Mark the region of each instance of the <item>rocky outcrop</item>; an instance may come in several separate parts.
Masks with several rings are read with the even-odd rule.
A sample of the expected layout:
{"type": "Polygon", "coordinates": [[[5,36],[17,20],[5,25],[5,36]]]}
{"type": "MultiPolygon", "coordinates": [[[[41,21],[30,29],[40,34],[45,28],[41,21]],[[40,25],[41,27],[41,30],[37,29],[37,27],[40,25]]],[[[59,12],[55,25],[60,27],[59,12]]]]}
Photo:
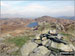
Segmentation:
{"type": "Polygon", "coordinates": [[[51,52],[51,51],[47,49],[49,48],[44,47],[49,44],[48,42],[50,41],[48,40],[42,42],[43,45],[42,46],[40,41],[40,44],[36,44],[36,41],[35,43],[30,41],[24,45],[21,49],[21,52],[22,56],[49,56],[51,52]]]}
{"type": "Polygon", "coordinates": [[[61,52],[64,51],[62,52],[71,51],[75,51],[75,47],[71,44],[69,42],[69,44],[64,41],[61,37],[59,39],[58,36],[55,36],[59,34],[52,34],[51,36],[51,32],[50,34],[41,34],[45,36],[41,37],[40,38],[40,39],[34,38],[36,39],[32,39],[32,41],[30,41],[24,45],[21,49],[21,52],[22,56],[54,56],[59,55],[57,54],[61,52]],[[45,38],[43,38],[43,37],[44,37],[45,38]],[[42,38],[42,39],[41,39],[41,38],[42,38]]]}

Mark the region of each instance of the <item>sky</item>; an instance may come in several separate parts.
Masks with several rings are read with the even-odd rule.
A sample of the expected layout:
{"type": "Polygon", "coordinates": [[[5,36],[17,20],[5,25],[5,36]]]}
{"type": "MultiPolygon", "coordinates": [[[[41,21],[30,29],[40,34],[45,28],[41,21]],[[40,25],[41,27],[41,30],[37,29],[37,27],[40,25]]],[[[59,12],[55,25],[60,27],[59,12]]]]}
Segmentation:
{"type": "Polygon", "coordinates": [[[44,16],[50,16],[54,17],[65,16],[74,16],[74,1],[1,1],[0,7],[1,11],[1,17],[6,18],[10,17],[8,18],[13,17],[21,17],[26,18],[24,17],[34,18],[44,16]]]}

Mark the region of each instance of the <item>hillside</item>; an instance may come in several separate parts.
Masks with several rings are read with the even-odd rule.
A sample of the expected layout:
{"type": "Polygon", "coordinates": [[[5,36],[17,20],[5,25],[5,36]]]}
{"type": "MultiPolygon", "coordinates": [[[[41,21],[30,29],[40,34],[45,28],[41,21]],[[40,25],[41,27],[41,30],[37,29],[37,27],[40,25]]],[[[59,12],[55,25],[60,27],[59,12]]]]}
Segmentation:
{"type": "Polygon", "coordinates": [[[75,20],[75,16],[60,16],[62,17],[57,17],[59,18],[68,19],[75,20]]]}
{"type": "Polygon", "coordinates": [[[48,33],[49,30],[53,30],[54,29],[58,30],[58,32],[64,36],[64,40],[68,40],[67,41],[75,46],[75,20],[64,19],[56,18],[48,16],[42,16],[44,17],[39,17],[35,19],[17,19],[19,18],[11,19],[1,19],[0,22],[1,26],[0,41],[0,48],[1,52],[0,53],[6,55],[8,55],[21,56],[20,51],[20,49],[23,45],[31,40],[36,37],[40,37],[38,36],[42,34],[46,33],[44,34],[48,33]],[[38,22],[38,25],[35,27],[27,27],[27,25],[28,25],[33,22],[38,22]]]}
{"type": "Polygon", "coordinates": [[[19,31],[27,29],[29,29],[29,28],[25,26],[29,24],[29,23],[35,21],[31,19],[20,19],[14,18],[16,19],[4,19],[0,20],[1,28],[1,34],[10,33],[11,32],[12,34],[13,31],[17,31],[18,30],[19,31]]]}
{"type": "Polygon", "coordinates": [[[59,18],[58,18],[47,16],[44,16],[34,19],[39,22],[47,21],[48,22],[53,22],[51,23],[56,22],[58,22],[63,24],[67,24],[66,23],[68,24],[69,23],[75,23],[75,20],[73,20],[62,18],[63,19],[59,18]]]}
{"type": "Polygon", "coordinates": [[[49,24],[54,23],[59,23],[64,26],[64,30],[70,30],[72,27],[72,32],[74,30],[75,24],[75,20],[64,19],[56,18],[48,16],[44,16],[34,19],[22,19],[18,18],[12,19],[2,19],[0,20],[1,28],[1,34],[8,33],[10,33],[11,31],[11,33],[16,30],[17,32],[17,29],[20,33],[21,30],[31,29],[28,27],[27,26],[28,24],[35,21],[39,23],[44,23],[42,22],[47,23],[51,23],[49,24]]]}

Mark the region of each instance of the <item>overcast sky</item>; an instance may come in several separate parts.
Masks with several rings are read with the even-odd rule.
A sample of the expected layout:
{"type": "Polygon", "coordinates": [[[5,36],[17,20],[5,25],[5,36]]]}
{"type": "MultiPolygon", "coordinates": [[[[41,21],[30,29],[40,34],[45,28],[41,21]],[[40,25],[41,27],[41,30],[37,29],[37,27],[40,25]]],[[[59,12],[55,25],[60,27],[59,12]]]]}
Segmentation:
{"type": "Polygon", "coordinates": [[[33,17],[33,18],[47,15],[50,16],[56,16],[54,17],[63,16],[74,16],[74,1],[1,1],[1,6],[0,4],[1,12],[1,16],[4,17],[33,17]]]}

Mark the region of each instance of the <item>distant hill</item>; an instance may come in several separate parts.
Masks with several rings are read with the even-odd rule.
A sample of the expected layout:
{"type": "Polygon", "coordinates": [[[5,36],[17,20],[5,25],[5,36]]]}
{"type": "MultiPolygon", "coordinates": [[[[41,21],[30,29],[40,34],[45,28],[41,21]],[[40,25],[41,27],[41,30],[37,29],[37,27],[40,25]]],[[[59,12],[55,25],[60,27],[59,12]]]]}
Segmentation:
{"type": "Polygon", "coordinates": [[[75,20],[75,16],[62,16],[57,18],[61,18],[68,19],[75,20]]]}
{"type": "Polygon", "coordinates": [[[41,16],[43,17],[39,17],[35,19],[36,21],[41,22],[45,21],[48,22],[55,22],[56,20],[56,18],[49,16],[41,16]]]}
{"type": "Polygon", "coordinates": [[[0,20],[1,26],[1,31],[2,29],[1,33],[11,32],[15,30],[25,29],[29,29],[25,26],[32,22],[34,22],[34,20],[32,19],[22,19],[16,18],[14,19],[2,19],[0,20]]]}
{"type": "Polygon", "coordinates": [[[16,32],[20,31],[19,32],[23,30],[23,31],[28,30],[32,29],[26,26],[29,25],[31,23],[36,21],[36,22],[40,23],[44,22],[42,23],[50,23],[48,24],[52,23],[56,23],[57,22],[61,24],[67,26],[65,25],[69,25],[74,24],[75,26],[75,20],[63,19],[53,17],[49,16],[41,16],[43,17],[39,17],[35,19],[27,19],[17,18],[11,19],[13,18],[6,19],[2,19],[0,20],[1,26],[1,33],[7,33],[8,32],[9,33],[15,31],[16,32]]]}
{"type": "Polygon", "coordinates": [[[34,19],[39,22],[44,22],[42,21],[50,22],[54,23],[52,22],[58,22],[64,24],[71,23],[75,23],[75,20],[71,20],[62,18],[58,18],[47,16],[44,16],[34,19]]]}

